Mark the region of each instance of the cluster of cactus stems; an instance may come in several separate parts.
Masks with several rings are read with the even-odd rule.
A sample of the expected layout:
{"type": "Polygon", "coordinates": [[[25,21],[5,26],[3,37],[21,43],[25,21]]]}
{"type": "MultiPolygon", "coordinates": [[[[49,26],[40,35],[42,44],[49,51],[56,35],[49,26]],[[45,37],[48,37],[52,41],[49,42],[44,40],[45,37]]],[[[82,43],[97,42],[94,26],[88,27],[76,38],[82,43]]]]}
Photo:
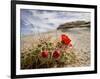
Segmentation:
{"type": "Polygon", "coordinates": [[[29,69],[44,68],[48,68],[59,67],[63,67],[67,65],[68,64],[70,64],[74,62],[76,57],[75,53],[72,51],[71,50],[73,49],[70,38],[66,35],[64,34],[61,35],[61,40],[55,43],[55,44],[49,41],[40,40],[40,43],[36,46],[31,49],[28,50],[30,51],[22,53],[21,56],[21,69],[29,69]]]}

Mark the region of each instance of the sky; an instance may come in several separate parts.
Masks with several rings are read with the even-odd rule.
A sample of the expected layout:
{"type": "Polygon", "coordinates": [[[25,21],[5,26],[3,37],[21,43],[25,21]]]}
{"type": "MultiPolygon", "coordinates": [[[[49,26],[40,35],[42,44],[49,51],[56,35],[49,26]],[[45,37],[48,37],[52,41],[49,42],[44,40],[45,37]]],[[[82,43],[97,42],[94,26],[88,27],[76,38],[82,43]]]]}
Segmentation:
{"type": "Polygon", "coordinates": [[[60,25],[67,22],[82,20],[86,21],[90,21],[90,14],[89,12],[85,13],[87,12],[81,12],[65,11],[60,11],[46,10],[42,10],[26,9],[20,9],[20,23],[21,31],[21,35],[27,35],[34,34],[38,33],[51,31],[54,30],[60,25]]]}

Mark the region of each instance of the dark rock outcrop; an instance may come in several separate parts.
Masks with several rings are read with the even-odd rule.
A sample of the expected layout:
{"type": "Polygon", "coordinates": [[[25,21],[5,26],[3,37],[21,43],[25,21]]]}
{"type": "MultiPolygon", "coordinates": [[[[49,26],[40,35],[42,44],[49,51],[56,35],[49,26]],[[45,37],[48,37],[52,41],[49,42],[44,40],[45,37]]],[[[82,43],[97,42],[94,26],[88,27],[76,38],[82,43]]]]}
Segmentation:
{"type": "Polygon", "coordinates": [[[90,22],[82,21],[77,21],[73,22],[69,22],[59,25],[58,29],[57,27],[58,30],[61,29],[73,28],[80,27],[80,28],[83,27],[90,27],[90,22]]]}

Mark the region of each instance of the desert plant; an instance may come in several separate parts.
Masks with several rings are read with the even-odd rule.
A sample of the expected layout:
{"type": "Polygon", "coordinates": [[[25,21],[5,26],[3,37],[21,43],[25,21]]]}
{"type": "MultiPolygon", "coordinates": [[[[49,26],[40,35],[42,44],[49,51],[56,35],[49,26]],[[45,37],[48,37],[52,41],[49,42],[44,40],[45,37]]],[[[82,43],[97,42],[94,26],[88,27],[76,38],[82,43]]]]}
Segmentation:
{"type": "Polygon", "coordinates": [[[58,67],[63,67],[68,64],[74,63],[76,56],[74,52],[72,51],[70,51],[74,48],[69,48],[72,47],[71,40],[67,35],[63,34],[62,34],[60,38],[61,38],[61,40],[57,42],[55,46],[53,45],[55,44],[49,41],[40,40],[42,41],[36,46],[31,49],[29,49],[29,52],[25,52],[21,54],[21,68],[24,69],[30,69],[39,68],[43,68],[58,67]],[[68,49],[70,49],[70,50],[69,52],[68,49]]]}

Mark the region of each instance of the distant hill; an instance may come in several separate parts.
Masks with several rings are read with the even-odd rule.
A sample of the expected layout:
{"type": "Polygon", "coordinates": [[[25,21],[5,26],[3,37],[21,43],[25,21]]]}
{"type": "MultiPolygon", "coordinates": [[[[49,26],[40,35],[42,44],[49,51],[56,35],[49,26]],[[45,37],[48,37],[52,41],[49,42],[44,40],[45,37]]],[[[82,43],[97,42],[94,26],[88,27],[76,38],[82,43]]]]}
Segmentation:
{"type": "Polygon", "coordinates": [[[84,27],[90,27],[90,22],[88,21],[89,22],[83,21],[72,21],[74,22],[69,22],[59,25],[60,26],[56,29],[60,30],[58,29],[65,29],[70,28],[81,27],[79,28],[84,27]]]}

